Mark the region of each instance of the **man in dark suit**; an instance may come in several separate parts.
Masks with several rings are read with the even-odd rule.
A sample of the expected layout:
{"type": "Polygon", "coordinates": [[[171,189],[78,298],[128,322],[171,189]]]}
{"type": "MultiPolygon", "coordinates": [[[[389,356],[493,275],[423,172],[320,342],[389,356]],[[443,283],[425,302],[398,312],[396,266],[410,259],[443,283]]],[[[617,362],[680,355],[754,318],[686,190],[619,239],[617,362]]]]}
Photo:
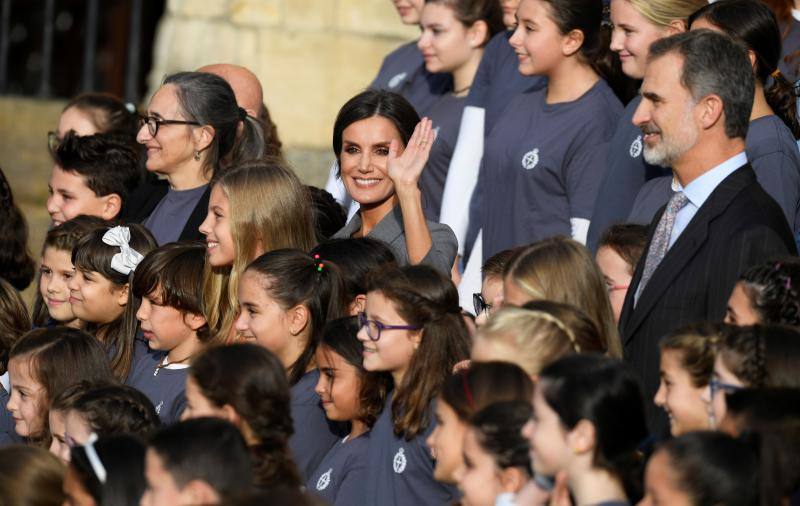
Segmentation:
{"type": "Polygon", "coordinates": [[[625,300],[620,320],[625,358],[643,378],[648,402],[648,420],[655,436],[667,433],[666,416],[651,402],[659,384],[659,341],[664,335],[690,323],[702,321],[722,321],[730,293],[738,277],[747,267],[775,256],[797,253],[791,231],[779,206],[759,185],[743,151],[754,92],[754,76],[745,49],[726,36],[702,29],[660,40],[651,46],[648,65],[641,90],[642,101],[632,120],[644,133],[644,157],[649,164],[672,167],[674,177],[670,201],[656,215],[651,225],[646,249],[638,265],[625,300]]]}

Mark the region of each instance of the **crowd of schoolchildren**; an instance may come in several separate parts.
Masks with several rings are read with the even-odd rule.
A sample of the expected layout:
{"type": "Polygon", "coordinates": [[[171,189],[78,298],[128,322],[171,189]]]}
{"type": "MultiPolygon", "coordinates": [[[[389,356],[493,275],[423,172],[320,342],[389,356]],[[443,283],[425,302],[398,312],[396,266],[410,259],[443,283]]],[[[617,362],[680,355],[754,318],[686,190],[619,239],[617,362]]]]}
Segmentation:
{"type": "Polygon", "coordinates": [[[169,75],[140,110],[106,94],[83,94],[68,102],[46,144],[53,160],[47,208],[53,222],[34,260],[29,251],[27,226],[0,171],[0,504],[16,506],[318,505],[770,505],[800,504],[800,158],[796,82],[800,67],[800,12],[781,0],[474,0],[392,0],[403,23],[421,27],[420,38],[388,55],[372,85],[343,104],[332,127],[333,166],[327,190],[305,186],[286,161],[258,79],[242,66],[219,64],[169,75]],[[36,303],[27,308],[19,292],[34,283],[36,303]]]}

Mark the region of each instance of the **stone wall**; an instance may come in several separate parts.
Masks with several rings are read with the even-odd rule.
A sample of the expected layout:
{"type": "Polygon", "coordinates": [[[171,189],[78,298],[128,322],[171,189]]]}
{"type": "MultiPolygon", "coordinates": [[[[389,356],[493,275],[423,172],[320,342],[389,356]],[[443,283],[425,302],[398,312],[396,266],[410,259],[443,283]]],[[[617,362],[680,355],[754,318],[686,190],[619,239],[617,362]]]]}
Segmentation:
{"type": "Polygon", "coordinates": [[[351,96],[366,86],[375,75],[384,56],[399,45],[415,37],[419,29],[402,25],[389,0],[169,0],[166,13],[158,29],[155,45],[154,64],[148,80],[151,92],[156,89],[166,74],[220,62],[236,63],[250,68],[262,82],[266,101],[291,160],[303,179],[313,184],[322,184],[331,158],[329,150],[332,124],[339,107],[351,96]]]}

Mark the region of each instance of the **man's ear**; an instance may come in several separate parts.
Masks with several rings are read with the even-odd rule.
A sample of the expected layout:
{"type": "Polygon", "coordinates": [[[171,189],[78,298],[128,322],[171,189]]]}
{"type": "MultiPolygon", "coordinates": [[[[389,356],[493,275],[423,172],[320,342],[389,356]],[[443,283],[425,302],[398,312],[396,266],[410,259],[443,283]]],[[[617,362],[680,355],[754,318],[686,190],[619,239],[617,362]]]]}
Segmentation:
{"type": "Polygon", "coordinates": [[[703,129],[709,129],[720,122],[724,122],[724,105],[722,100],[717,94],[709,94],[701,99],[696,107],[699,107],[699,118],[700,124],[703,129]]]}
{"type": "Polygon", "coordinates": [[[119,215],[122,205],[122,199],[120,195],[116,193],[112,193],[103,197],[103,208],[101,212],[101,218],[108,221],[113,219],[119,215]]]}

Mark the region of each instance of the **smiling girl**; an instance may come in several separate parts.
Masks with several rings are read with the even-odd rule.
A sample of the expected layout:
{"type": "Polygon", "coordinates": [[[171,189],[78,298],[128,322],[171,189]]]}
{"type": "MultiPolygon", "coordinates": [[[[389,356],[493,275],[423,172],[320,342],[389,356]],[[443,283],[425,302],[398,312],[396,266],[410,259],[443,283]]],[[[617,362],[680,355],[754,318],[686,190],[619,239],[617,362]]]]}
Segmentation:
{"type": "Polygon", "coordinates": [[[456,490],[434,480],[434,462],[426,440],[435,427],[434,410],[435,398],[456,362],[466,359],[469,351],[469,338],[458,304],[458,293],[446,276],[427,266],[410,266],[397,269],[387,269],[375,275],[368,285],[366,310],[360,317],[361,328],[358,337],[363,344],[364,368],[369,371],[386,371],[392,375],[394,388],[372,430],[368,459],[369,473],[366,482],[366,504],[404,505],[429,504],[450,504],[456,496],[456,490]]]}
{"type": "Polygon", "coordinates": [[[232,338],[234,322],[239,305],[237,298],[239,281],[247,265],[261,254],[280,248],[297,248],[304,251],[310,250],[315,244],[315,234],[311,206],[311,197],[292,170],[278,159],[268,159],[263,161],[246,163],[226,170],[213,183],[206,217],[199,228],[207,243],[207,258],[204,275],[203,303],[205,316],[214,342],[229,342],[232,338]]]}

